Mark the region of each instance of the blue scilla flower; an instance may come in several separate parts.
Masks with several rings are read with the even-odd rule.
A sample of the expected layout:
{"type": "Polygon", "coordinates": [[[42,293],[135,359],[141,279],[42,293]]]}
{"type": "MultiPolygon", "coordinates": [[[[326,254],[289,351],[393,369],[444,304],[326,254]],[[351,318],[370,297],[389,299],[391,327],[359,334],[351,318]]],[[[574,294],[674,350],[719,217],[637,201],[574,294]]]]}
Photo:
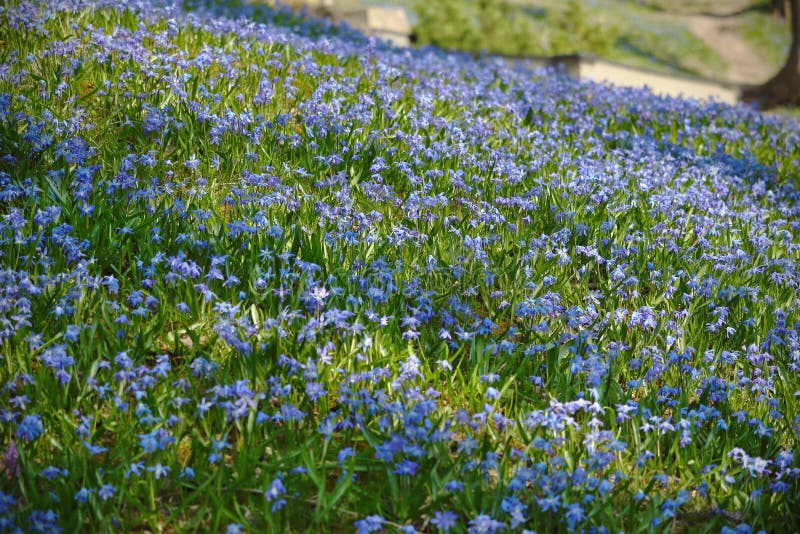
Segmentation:
{"type": "Polygon", "coordinates": [[[0,516],[4,516],[9,513],[10,509],[16,504],[16,500],[12,495],[4,493],[1,489],[0,491],[0,516]]]}
{"type": "Polygon", "coordinates": [[[269,487],[265,493],[265,497],[267,501],[273,503],[271,508],[273,512],[279,510],[285,506],[286,502],[282,497],[286,493],[286,489],[282,482],[281,474],[280,474],[271,482],[269,487]]]}
{"type": "Polygon", "coordinates": [[[485,514],[479,514],[468,522],[468,534],[494,534],[506,529],[506,524],[496,520],[485,514]]]}
{"type": "Polygon", "coordinates": [[[39,436],[44,433],[44,428],[41,420],[41,416],[37,414],[30,415],[26,415],[18,425],[15,434],[16,437],[25,441],[30,442],[34,440],[39,436]]]}
{"type": "Polygon", "coordinates": [[[179,478],[184,479],[192,479],[196,476],[194,470],[190,467],[185,467],[179,475],[179,478]]]}
{"type": "Polygon", "coordinates": [[[112,485],[108,484],[103,484],[98,491],[98,496],[100,496],[103,501],[113,498],[116,492],[116,488],[112,485]]]}
{"type": "Polygon", "coordinates": [[[448,511],[437,511],[434,513],[434,517],[431,521],[432,526],[433,525],[441,531],[445,533],[449,532],[453,528],[457,525],[458,515],[451,511],[447,510],[448,511]]]}
{"type": "Polygon", "coordinates": [[[82,504],[86,502],[91,494],[96,490],[82,487],[74,494],[74,500],[80,504],[82,504]]]}
{"type": "Polygon", "coordinates": [[[383,524],[385,523],[385,519],[379,515],[371,515],[355,522],[355,526],[358,534],[367,534],[383,530],[383,524]]]}
{"type": "Polygon", "coordinates": [[[58,516],[53,510],[42,511],[40,510],[34,510],[28,515],[27,522],[27,527],[31,532],[46,533],[58,533],[63,530],[57,526],[58,516]]]}
{"type": "Polygon", "coordinates": [[[169,475],[171,468],[167,466],[162,465],[161,463],[157,463],[156,465],[147,467],[146,470],[154,474],[156,480],[163,478],[169,475]]]}
{"type": "Polygon", "coordinates": [[[85,440],[81,441],[90,455],[94,456],[102,453],[107,451],[108,449],[104,447],[98,445],[94,445],[85,440]]]}

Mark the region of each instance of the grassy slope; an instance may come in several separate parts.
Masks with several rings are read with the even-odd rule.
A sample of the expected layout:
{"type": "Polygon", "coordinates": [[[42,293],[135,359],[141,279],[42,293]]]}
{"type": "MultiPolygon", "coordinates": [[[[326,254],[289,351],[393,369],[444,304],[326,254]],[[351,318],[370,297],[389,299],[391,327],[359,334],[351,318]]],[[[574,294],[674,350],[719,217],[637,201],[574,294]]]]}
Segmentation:
{"type": "MultiPolygon", "coordinates": [[[[683,13],[732,13],[752,7],[754,3],[743,0],[730,0],[726,2],[672,2],[617,0],[584,0],[584,7],[591,21],[612,25],[618,29],[618,39],[606,58],[627,64],[667,72],[681,72],[723,79],[726,67],[725,61],[701,39],[689,30],[681,20],[672,15],[683,13]]],[[[772,16],[751,11],[747,11],[739,17],[738,30],[760,52],[764,54],[765,60],[776,69],[780,66],[788,41],[787,26],[772,16]]],[[[524,17],[528,17],[545,31],[554,14],[564,8],[564,2],[552,0],[516,0],[524,17]]],[[[350,8],[365,5],[402,5],[412,13],[416,0],[337,0],[337,7],[350,8]]]]}
{"type": "Polygon", "coordinates": [[[489,516],[510,526],[524,513],[527,528],[567,531],[591,525],[632,531],[654,525],[796,527],[797,459],[785,456],[797,445],[797,198],[798,124],[740,109],[683,102],[471,62],[463,57],[369,49],[364,41],[306,37],[326,30],[262,12],[270,26],[148,9],[141,12],[87,9],[50,18],[36,4],[2,17],[3,65],[0,256],[4,273],[0,444],[19,458],[4,462],[1,519],[29,530],[49,524],[48,509],[66,531],[114,529],[221,530],[233,522],[255,531],[351,528],[355,521],[377,513],[396,525],[432,530],[437,513],[453,510],[462,531],[489,516]]]}

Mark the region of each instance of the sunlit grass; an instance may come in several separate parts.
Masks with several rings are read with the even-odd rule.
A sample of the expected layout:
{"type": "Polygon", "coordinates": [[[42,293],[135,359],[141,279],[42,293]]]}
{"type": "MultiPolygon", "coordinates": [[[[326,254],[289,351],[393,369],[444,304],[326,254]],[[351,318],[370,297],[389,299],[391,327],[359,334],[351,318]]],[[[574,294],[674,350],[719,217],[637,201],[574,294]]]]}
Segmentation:
{"type": "Polygon", "coordinates": [[[0,531],[323,531],[336,530],[571,531],[590,528],[637,531],[677,528],[797,528],[798,345],[797,121],[727,106],[666,99],[639,90],[617,89],[441,52],[396,50],[270,9],[194,11],[159,3],[123,9],[115,5],[57,6],[23,1],[0,13],[0,324],[0,492],[0,531]]]}

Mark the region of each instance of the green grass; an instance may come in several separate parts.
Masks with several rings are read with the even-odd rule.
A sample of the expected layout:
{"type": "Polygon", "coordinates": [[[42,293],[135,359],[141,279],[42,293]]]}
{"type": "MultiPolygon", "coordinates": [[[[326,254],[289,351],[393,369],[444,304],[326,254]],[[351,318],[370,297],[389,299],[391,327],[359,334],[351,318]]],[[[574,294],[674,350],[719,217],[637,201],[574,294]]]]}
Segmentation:
{"type": "Polygon", "coordinates": [[[739,23],[739,30],[752,45],[754,49],[764,56],[765,61],[777,68],[781,66],[786,59],[791,39],[787,21],[773,14],[752,12],[743,15],[739,23]]]}
{"type": "Polygon", "coordinates": [[[631,532],[731,527],[740,522],[766,530],[797,529],[798,448],[798,253],[797,198],[800,127],[788,118],[764,117],[748,109],[659,98],[642,91],[615,89],[433,51],[395,51],[271,10],[225,12],[230,18],[158,8],[69,8],[16,2],[0,13],[0,408],[0,530],[221,532],[236,524],[251,532],[350,531],[367,517],[381,516],[384,530],[434,531],[438,513],[457,513],[455,532],[501,529],[566,532],[600,527],[631,532]]]}
{"type": "MultiPolygon", "coordinates": [[[[724,15],[743,12],[734,19],[735,27],[776,70],[780,66],[788,43],[788,30],[774,15],[759,12],[764,2],[739,1],[715,2],[674,2],[619,0],[583,0],[582,5],[588,22],[609,33],[612,43],[610,48],[594,49],[567,34],[561,35],[554,29],[565,8],[565,2],[550,0],[517,0],[512,2],[516,9],[516,16],[527,28],[528,42],[524,47],[512,41],[520,38],[511,32],[488,43],[459,43],[458,37],[448,40],[454,48],[470,50],[476,46],[503,53],[523,53],[545,55],[574,52],[589,52],[628,65],[656,70],[661,72],[691,74],[720,79],[724,78],[728,66],[719,53],[711,48],[708,43],[688,29],[683,21],[674,15],[712,13],[724,15]]],[[[397,5],[405,7],[415,23],[414,7],[419,4],[414,0],[340,0],[334,5],[347,9],[368,5],[397,5]]],[[[446,31],[442,25],[439,31],[446,31]]]]}

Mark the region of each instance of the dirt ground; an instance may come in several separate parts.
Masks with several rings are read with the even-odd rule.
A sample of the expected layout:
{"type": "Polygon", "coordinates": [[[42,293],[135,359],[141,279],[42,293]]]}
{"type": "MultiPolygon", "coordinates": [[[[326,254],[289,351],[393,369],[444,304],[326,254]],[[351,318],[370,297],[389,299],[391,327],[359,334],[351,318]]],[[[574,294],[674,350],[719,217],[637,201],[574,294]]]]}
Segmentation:
{"type": "Polygon", "coordinates": [[[689,15],[675,17],[684,21],[687,27],[721,55],[728,65],[725,80],[733,83],[755,84],[765,81],[773,74],[774,68],[767,64],[763,59],[744,38],[741,34],[734,31],[735,17],[724,17],[709,15],[689,15]]]}

